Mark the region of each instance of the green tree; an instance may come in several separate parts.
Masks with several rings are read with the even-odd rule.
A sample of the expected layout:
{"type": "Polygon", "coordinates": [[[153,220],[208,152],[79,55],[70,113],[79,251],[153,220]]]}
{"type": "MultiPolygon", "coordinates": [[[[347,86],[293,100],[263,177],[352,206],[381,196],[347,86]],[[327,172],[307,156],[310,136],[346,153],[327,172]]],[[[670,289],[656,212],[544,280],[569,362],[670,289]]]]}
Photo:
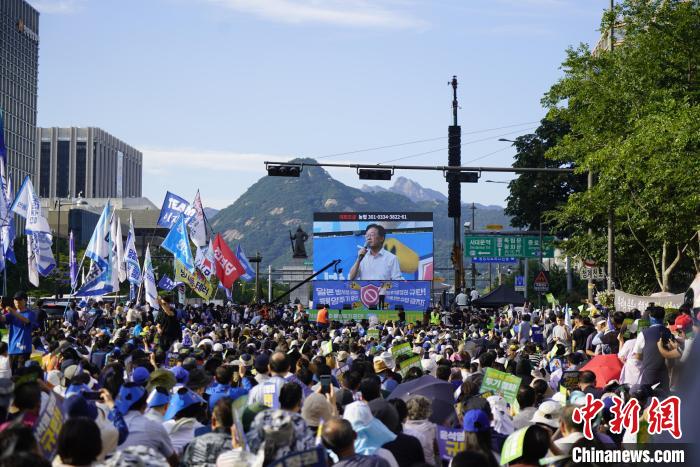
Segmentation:
{"type": "MultiPolygon", "coordinates": [[[[637,252],[631,261],[645,261],[653,271],[653,280],[661,291],[669,291],[673,272],[680,265],[684,254],[692,254],[699,245],[695,238],[700,227],[700,194],[696,186],[696,177],[700,170],[700,6],[695,2],[667,1],[656,0],[642,2],[629,0],[618,6],[615,14],[605,14],[602,30],[607,30],[615,17],[624,27],[624,41],[611,51],[594,54],[584,45],[567,51],[567,57],[563,64],[564,77],[551,88],[542,101],[549,109],[548,118],[564,121],[571,129],[546,155],[553,160],[570,158],[581,174],[592,170],[595,176],[594,189],[570,195],[566,204],[550,213],[549,218],[558,228],[570,228],[574,233],[564,245],[567,253],[584,258],[604,258],[608,211],[614,212],[617,251],[632,252],[634,243],[637,252]],[[585,234],[589,227],[593,229],[593,237],[585,234]]],[[[640,275],[639,288],[652,286],[640,275]]],[[[617,274],[635,273],[634,267],[625,272],[618,267],[617,274]]]]}
{"type": "MultiPolygon", "coordinates": [[[[508,186],[510,193],[506,200],[505,214],[512,216],[511,225],[528,230],[539,230],[539,226],[543,213],[554,209],[565,203],[571,194],[582,191],[586,189],[586,176],[578,174],[558,174],[539,172],[526,172],[518,175],[508,186]]],[[[569,131],[568,125],[559,119],[550,120],[545,118],[541,121],[539,126],[534,133],[521,136],[516,139],[514,145],[518,150],[512,167],[573,168],[573,161],[569,158],[563,157],[559,159],[545,158],[546,151],[555,146],[569,131]]],[[[566,237],[569,232],[559,232],[566,237]]]]}

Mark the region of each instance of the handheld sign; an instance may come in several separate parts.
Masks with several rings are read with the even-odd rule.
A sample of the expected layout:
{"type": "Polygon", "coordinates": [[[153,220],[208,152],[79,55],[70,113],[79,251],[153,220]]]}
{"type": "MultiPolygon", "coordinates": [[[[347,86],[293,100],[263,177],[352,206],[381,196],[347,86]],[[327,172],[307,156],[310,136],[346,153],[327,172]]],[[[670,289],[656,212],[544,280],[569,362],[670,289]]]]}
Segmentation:
{"type": "Polygon", "coordinates": [[[488,392],[501,395],[509,404],[513,404],[516,398],[521,382],[521,378],[492,368],[487,368],[479,392],[481,394],[488,392]]]}

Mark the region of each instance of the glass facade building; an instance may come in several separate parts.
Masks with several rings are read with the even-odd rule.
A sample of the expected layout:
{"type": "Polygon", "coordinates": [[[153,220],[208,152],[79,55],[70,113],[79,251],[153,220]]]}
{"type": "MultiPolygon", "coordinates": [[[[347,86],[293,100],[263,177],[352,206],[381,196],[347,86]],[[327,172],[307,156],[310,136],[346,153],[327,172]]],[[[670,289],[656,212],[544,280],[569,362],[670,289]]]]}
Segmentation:
{"type": "Polygon", "coordinates": [[[26,175],[33,176],[36,171],[36,150],[37,92],[39,32],[39,13],[24,0],[0,0],[0,107],[3,111],[5,143],[7,147],[8,169],[16,189],[26,175]]]}
{"type": "Polygon", "coordinates": [[[142,153],[136,149],[101,129],[92,127],[83,128],[71,127],[63,128],[37,128],[38,165],[34,177],[36,190],[42,198],[62,198],[82,196],[86,198],[129,198],[140,197],[142,193],[142,153]]]}

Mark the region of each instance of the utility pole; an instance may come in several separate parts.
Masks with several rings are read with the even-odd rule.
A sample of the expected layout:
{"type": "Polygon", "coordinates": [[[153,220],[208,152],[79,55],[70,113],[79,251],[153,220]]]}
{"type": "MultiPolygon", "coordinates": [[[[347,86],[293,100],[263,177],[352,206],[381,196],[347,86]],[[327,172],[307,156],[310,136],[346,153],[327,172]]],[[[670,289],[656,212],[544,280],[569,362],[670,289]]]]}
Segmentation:
{"type": "Polygon", "coordinates": [[[268,303],[272,303],[272,266],[268,264],[268,303]]]}
{"type": "MultiPolygon", "coordinates": [[[[471,276],[472,274],[471,285],[472,289],[476,289],[476,266],[472,257],[471,259],[471,276]]],[[[472,202],[471,211],[471,227],[472,231],[476,230],[475,225],[475,212],[476,208],[474,202],[472,202]]]]}
{"type": "MultiPolygon", "coordinates": [[[[614,284],[613,278],[614,270],[615,255],[614,248],[614,207],[610,206],[608,213],[608,250],[607,289],[609,291],[613,290],[614,284]]],[[[613,54],[615,37],[614,34],[615,21],[614,4],[614,0],[610,0],[610,6],[612,18],[611,17],[610,36],[610,52],[613,54]]]]}
{"type": "MultiPolygon", "coordinates": [[[[448,181],[448,217],[453,217],[453,254],[455,275],[455,279],[454,283],[455,293],[464,286],[464,281],[463,266],[464,262],[461,239],[462,235],[461,214],[461,185],[458,180],[448,181]]],[[[448,128],[448,165],[454,167],[461,166],[461,129],[458,124],[458,109],[457,90],[458,84],[457,77],[454,75],[449,84],[453,87],[453,99],[452,103],[453,117],[453,125],[448,128]]]]}

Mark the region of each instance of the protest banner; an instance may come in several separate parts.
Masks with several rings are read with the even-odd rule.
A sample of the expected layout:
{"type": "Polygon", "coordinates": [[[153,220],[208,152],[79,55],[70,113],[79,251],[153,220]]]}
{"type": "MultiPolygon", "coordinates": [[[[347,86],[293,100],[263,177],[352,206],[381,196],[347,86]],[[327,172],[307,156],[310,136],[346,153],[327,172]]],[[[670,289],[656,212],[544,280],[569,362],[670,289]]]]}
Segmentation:
{"type": "Polygon", "coordinates": [[[528,428],[528,426],[512,433],[506,440],[501,451],[501,465],[504,465],[523,456],[523,448],[524,438],[528,428]]]}
{"type": "Polygon", "coordinates": [[[487,368],[480,389],[480,394],[487,392],[500,395],[509,403],[512,404],[516,398],[521,381],[521,378],[492,368],[487,368]]]}
{"type": "Polygon", "coordinates": [[[367,332],[367,336],[376,339],[380,338],[379,337],[379,330],[377,329],[369,329],[367,332]]]}
{"type": "Polygon", "coordinates": [[[466,447],[465,434],[462,429],[452,429],[439,426],[437,427],[436,436],[439,453],[442,459],[449,462],[457,453],[464,451],[466,447]]]}
{"type": "Polygon", "coordinates": [[[395,359],[400,356],[403,355],[412,355],[412,348],[410,344],[408,343],[403,343],[392,347],[391,351],[392,355],[395,359]]]}
{"type": "Polygon", "coordinates": [[[401,376],[405,378],[407,373],[410,368],[416,367],[421,368],[421,361],[420,356],[416,355],[409,358],[399,363],[399,372],[401,376]]]}
{"type": "Polygon", "coordinates": [[[213,284],[207,280],[202,273],[197,269],[193,274],[181,263],[176,260],[175,262],[175,274],[174,281],[185,283],[196,293],[205,300],[209,300],[213,295],[215,290],[213,284]]]}
{"type": "Polygon", "coordinates": [[[38,417],[34,427],[34,434],[37,441],[40,453],[45,459],[52,460],[56,453],[58,445],[58,437],[64,422],[64,416],[62,410],[62,403],[56,394],[50,392],[48,400],[38,417]]]}

